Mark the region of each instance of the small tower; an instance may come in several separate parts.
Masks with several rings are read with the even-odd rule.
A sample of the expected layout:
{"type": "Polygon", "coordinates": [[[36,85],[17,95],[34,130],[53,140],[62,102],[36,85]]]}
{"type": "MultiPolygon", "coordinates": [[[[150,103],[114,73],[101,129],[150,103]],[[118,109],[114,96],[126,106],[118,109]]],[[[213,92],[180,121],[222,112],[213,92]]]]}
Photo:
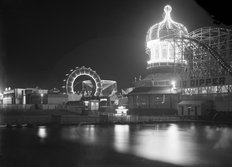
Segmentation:
{"type": "Polygon", "coordinates": [[[183,52],[183,48],[181,48],[181,44],[180,37],[188,37],[188,32],[187,28],[183,25],[172,20],[171,15],[172,8],[169,4],[164,7],[164,19],[160,22],[150,27],[147,33],[146,38],[146,52],[149,56],[149,59],[147,63],[148,76],[144,79],[148,80],[150,79],[154,81],[152,84],[154,86],[171,86],[173,82],[180,86],[180,73],[186,65],[186,63],[183,52]]]}

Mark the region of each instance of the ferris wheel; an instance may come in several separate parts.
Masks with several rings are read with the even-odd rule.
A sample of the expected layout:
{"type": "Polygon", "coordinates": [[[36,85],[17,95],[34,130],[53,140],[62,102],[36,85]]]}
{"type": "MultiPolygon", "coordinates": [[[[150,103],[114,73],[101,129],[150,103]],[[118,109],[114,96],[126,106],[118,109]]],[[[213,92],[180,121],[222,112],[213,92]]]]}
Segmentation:
{"type": "Polygon", "coordinates": [[[74,69],[71,69],[69,74],[66,74],[66,79],[64,79],[64,83],[63,87],[65,90],[67,94],[77,94],[81,93],[82,95],[83,96],[87,94],[89,96],[100,96],[100,95],[102,91],[102,87],[101,80],[98,74],[90,68],[87,68],[83,66],[81,68],[77,67],[73,70],[74,69]],[[92,84],[91,90],[84,87],[82,83],[87,80],[90,81],[92,84]],[[76,88],[78,84],[81,84],[81,88],[78,89],[80,90],[76,90],[76,88]]]}

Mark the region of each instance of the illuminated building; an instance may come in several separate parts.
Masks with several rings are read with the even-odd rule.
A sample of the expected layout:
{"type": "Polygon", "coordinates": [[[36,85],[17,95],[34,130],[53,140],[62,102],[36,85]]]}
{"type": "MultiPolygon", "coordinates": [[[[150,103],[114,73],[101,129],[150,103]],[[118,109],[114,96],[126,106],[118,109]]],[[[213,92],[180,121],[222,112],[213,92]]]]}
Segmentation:
{"type": "Polygon", "coordinates": [[[128,109],[126,108],[124,107],[126,106],[117,106],[119,107],[115,109],[117,113],[116,112],[115,116],[126,116],[127,114],[128,109]]]}
{"type": "Polygon", "coordinates": [[[25,104],[25,89],[17,88],[16,89],[12,89],[9,87],[10,88],[6,88],[4,92],[3,90],[3,100],[2,104],[25,104]]]}
{"type": "Polygon", "coordinates": [[[169,4],[164,7],[164,20],[150,27],[146,36],[146,52],[149,56],[149,60],[147,63],[147,75],[145,78],[137,80],[134,84],[135,88],[132,92],[128,94],[128,101],[130,112],[156,114],[156,113],[177,114],[177,109],[179,115],[191,115],[190,112],[194,111],[194,115],[203,114],[202,110],[210,110],[227,111],[232,110],[232,105],[228,103],[232,100],[231,94],[232,90],[232,54],[232,35],[231,30],[224,28],[207,27],[198,29],[189,33],[185,26],[172,20],[171,15],[172,8],[169,4]]]}
{"type": "Polygon", "coordinates": [[[47,96],[48,92],[48,90],[38,88],[38,87],[34,88],[26,88],[25,91],[26,100],[26,104],[47,104],[48,100],[47,96]]]}
{"type": "Polygon", "coordinates": [[[47,104],[47,93],[48,91],[43,89],[35,88],[16,88],[12,89],[10,88],[6,88],[4,92],[3,90],[3,95],[2,100],[3,100],[2,104],[4,105],[19,104],[42,104],[47,104]]]}

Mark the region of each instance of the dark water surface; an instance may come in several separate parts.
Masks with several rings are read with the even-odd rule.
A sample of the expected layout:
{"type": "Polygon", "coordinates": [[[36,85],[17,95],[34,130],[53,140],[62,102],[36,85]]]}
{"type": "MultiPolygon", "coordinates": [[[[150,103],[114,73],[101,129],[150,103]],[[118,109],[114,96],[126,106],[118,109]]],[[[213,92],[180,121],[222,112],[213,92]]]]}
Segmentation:
{"type": "Polygon", "coordinates": [[[227,167],[232,166],[232,127],[226,126],[216,126],[203,124],[183,123],[176,124],[172,123],[162,123],[150,125],[113,125],[109,126],[95,125],[68,126],[62,127],[49,127],[41,126],[37,128],[0,128],[0,167],[10,166],[15,167],[19,166],[38,167],[52,167],[59,166],[74,167],[79,166],[83,167],[88,166],[143,166],[192,166],[227,167]]]}

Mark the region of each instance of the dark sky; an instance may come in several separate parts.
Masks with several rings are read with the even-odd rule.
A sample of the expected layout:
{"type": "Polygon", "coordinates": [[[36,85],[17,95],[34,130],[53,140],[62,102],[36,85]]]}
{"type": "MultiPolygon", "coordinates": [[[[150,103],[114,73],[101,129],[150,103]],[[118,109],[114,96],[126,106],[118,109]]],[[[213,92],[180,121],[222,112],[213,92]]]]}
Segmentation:
{"type": "Polygon", "coordinates": [[[222,24],[227,25],[231,25],[232,21],[227,16],[230,11],[228,6],[229,2],[223,0],[217,1],[204,0],[204,2],[191,0],[98,0],[69,1],[67,0],[62,1],[36,0],[2,0],[0,6],[1,13],[0,18],[0,83],[1,81],[0,90],[6,87],[34,87],[38,86],[45,89],[50,89],[55,87],[61,89],[63,79],[66,73],[71,69],[77,66],[83,66],[90,67],[98,73],[102,79],[117,80],[119,89],[132,86],[133,77],[141,75],[145,75],[146,62],[148,57],[145,53],[145,39],[146,33],[150,26],[162,20],[163,8],[167,3],[173,7],[172,16],[174,20],[183,24],[188,28],[189,32],[201,27],[222,24]]]}

